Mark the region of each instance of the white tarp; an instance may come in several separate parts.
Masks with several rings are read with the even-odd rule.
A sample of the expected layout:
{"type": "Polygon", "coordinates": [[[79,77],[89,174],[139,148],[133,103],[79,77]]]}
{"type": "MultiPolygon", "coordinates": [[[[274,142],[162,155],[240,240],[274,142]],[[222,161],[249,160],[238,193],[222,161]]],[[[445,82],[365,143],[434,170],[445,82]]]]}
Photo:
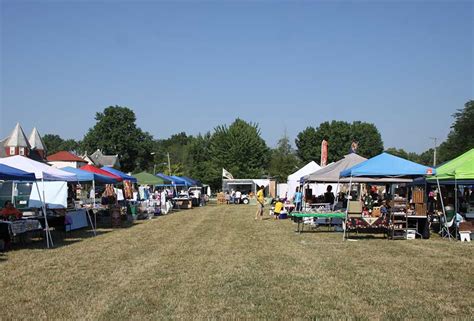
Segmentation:
{"type": "Polygon", "coordinates": [[[307,164],[303,167],[294,173],[288,176],[288,182],[287,180],[288,188],[288,193],[287,197],[291,199],[294,196],[296,188],[300,185],[300,180],[302,176],[308,175],[315,172],[321,168],[316,162],[312,161],[311,162],[307,164]]]}
{"type": "Polygon", "coordinates": [[[0,158],[0,163],[6,165],[28,172],[34,173],[37,180],[41,180],[42,179],[50,181],[77,181],[76,175],[71,173],[54,168],[46,164],[32,160],[23,156],[10,156],[12,157],[0,158]]]}
{"type": "Polygon", "coordinates": [[[39,181],[38,186],[41,194],[41,198],[38,194],[38,190],[36,188],[32,188],[29,203],[29,207],[36,208],[42,208],[42,202],[43,190],[44,192],[46,207],[51,208],[67,208],[67,201],[68,191],[67,182],[63,182],[55,181],[57,182],[45,181],[43,189],[43,183],[39,181]]]}
{"type": "Polygon", "coordinates": [[[256,185],[261,186],[262,184],[265,188],[266,187],[270,184],[270,180],[268,179],[253,179],[253,181],[256,185]]]}

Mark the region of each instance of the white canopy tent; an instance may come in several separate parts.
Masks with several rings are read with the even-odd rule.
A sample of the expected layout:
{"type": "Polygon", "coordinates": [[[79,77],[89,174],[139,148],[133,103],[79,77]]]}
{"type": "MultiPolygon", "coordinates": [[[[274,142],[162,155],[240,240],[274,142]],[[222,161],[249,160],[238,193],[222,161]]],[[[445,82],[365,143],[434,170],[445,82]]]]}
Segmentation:
{"type": "Polygon", "coordinates": [[[288,198],[292,198],[293,197],[295,193],[296,187],[300,186],[300,181],[301,177],[308,175],[317,171],[322,168],[315,162],[313,161],[310,162],[303,167],[299,169],[299,170],[288,176],[287,184],[288,184],[287,190],[288,192],[287,196],[288,198]]]}
{"type": "Polygon", "coordinates": [[[52,167],[46,164],[32,160],[23,156],[13,156],[5,158],[1,158],[0,163],[18,169],[35,174],[36,182],[35,182],[38,193],[42,196],[42,206],[45,219],[45,229],[47,244],[47,248],[54,245],[52,239],[47,219],[45,202],[44,187],[44,181],[77,181],[77,178],[75,174],[69,173],[52,167]],[[43,185],[43,194],[40,193],[37,181],[42,181],[43,185]]]}

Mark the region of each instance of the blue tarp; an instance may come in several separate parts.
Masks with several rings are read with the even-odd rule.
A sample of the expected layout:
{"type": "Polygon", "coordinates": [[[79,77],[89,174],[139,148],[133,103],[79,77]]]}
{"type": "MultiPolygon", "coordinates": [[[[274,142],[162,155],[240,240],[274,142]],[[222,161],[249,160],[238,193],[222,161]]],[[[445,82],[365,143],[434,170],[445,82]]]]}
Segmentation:
{"type": "Polygon", "coordinates": [[[202,186],[202,184],[198,181],[193,179],[186,176],[181,176],[180,178],[184,180],[188,183],[188,186],[202,186]]]}
{"type": "Polygon", "coordinates": [[[27,181],[34,181],[36,180],[35,175],[34,173],[30,173],[8,166],[9,165],[0,164],[0,180],[6,180],[27,181]]]}
{"type": "Polygon", "coordinates": [[[348,177],[352,176],[359,177],[413,177],[429,175],[433,175],[437,172],[435,169],[421,165],[387,153],[383,153],[345,170],[340,173],[340,177],[348,177]]]}
{"type": "Polygon", "coordinates": [[[188,186],[188,184],[186,181],[179,177],[175,176],[168,176],[162,173],[159,173],[155,175],[173,183],[171,184],[173,185],[160,185],[163,186],[188,186]]]}
{"type": "Polygon", "coordinates": [[[124,180],[128,180],[134,182],[132,183],[137,183],[137,179],[134,177],[120,171],[110,167],[105,166],[101,168],[101,169],[106,171],[112,174],[116,175],[120,177],[124,180]]]}
{"type": "Polygon", "coordinates": [[[71,173],[76,174],[78,182],[85,182],[94,181],[99,183],[108,184],[113,184],[117,182],[114,178],[83,170],[71,167],[65,167],[60,169],[71,173]]]}

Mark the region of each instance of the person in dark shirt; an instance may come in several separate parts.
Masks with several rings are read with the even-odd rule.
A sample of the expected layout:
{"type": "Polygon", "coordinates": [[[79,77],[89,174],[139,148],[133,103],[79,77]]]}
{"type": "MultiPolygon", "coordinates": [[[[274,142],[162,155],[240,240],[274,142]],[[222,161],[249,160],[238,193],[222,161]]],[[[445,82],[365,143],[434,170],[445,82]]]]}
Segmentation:
{"type": "Polygon", "coordinates": [[[330,203],[331,205],[334,204],[335,198],[335,197],[332,191],[332,185],[329,185],[325,194],[324,195],[324,203],[330,203]]]}

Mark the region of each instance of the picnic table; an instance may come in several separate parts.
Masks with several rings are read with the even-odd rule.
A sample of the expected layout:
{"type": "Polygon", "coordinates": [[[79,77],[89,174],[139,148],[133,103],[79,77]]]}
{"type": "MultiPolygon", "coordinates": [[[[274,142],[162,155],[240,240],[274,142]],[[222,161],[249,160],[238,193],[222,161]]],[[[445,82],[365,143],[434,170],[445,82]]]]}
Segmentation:
{"type": "Polygon", "coordinates": [[[333,218],[341,219],[345,219],[346,215],[346,213],[342,212],[320,212],[322,213],[314,212],[296,212],[289,214],[291,218],[292,216],[293,221],[297,223],[297,229],[295,232],[301,233],[303,231],[304,227],[304,221],[303,223],[304,218],[308,218],[323,219],[323,218],[330,219],[335,219],[333,218]],[[301,225],[301,230],[300,228],[301,225]]]}

